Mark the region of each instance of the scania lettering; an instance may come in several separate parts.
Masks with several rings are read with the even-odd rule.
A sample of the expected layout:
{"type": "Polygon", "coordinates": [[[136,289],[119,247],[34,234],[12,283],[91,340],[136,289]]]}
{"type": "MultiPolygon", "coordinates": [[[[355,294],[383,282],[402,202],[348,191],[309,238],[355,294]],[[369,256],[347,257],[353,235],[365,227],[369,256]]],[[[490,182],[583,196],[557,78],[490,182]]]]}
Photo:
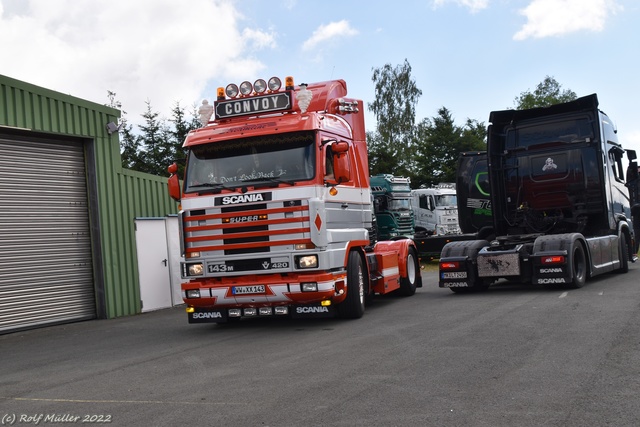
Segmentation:
{"type": "Polygon", "coordinates": [[[378,242],[373,234],[373,204],[368,165],[363,101],[348,97],[346,84],[342,79],[295,86],[293,78],[286,78],[284,87],[278,77],[219,88],[214,106],[215,117],[201,116],[202,127],[189,133],[184,143],[187,154],[184,177],[176,176],[177,165],[170,165],[169,194],[180,203],[179,220],[181,252],[183,257],[181,290],[190,323],[223,322],[250,317],[292,316],[359,318],[377,294],[413,295],[422,284],[418,255],[414,242],[409,238],[378,242]],[[222,316],[202,316],[217,311],[222,316]]]}
{"type": "Polygon", "coordinates": [[[541,270],[540,268],[540,273],[544,274],[549,273],[562,273],[564,269],[560,268],[542,268],[541,270]]]}
{"type": "Polygon", "coordinates": [[[250,195],[228,196],[222,198],[222,205],[233,204],[252,202],[263,201],[263,196],[260,194],[248,194],[250,195]]]}
{"type": "MultiPolygon", "coordinates": [[[[463,156],[458,172],[458,188],[463,190],[465,204],[471,198],[490,198],[490,216],[465,213],[465,227],[476,229],[476,239],[450,243],[443,248],[440,260],[440,287],[447,287],[456,292],[483,290],[502,279],[524,283],[580,289],[590,277],[610,272],[627,273],[630,262],[637,261],[629,188],[638,182],[638,169],[635,150],[625,150],[619,142],[612,120],[598,108],[597,94],[593,94],[572,101],[543,108],[495,111],[490,113],[487,137],[487,152],[463,156]],[[450,273],[466,272],[465,287],[453,287],[450,273]],[[490,228],[486,224],[489,217],[493,221],[490,228]]],[[[475,202],[471,204],[477,213],[479,208],[475,202]]]]}
{"type": "Polygon", "coordinates": [[[297,307],[296,309],[296,313],[300,314],[309,313],[328,313],[329,311],[328,307],[297,307]]]}
{"type": "Polygon", "coordinates": [[[537,280],[539,284],[562,284],[566,282],[564,278],[541,278],[537,280]]]}
{"type": "Polygon", "coordinates": [[[193,312],[193,317],[197,319],[211,319],[222,318],[222,314],[218,312],[193,312]]]}

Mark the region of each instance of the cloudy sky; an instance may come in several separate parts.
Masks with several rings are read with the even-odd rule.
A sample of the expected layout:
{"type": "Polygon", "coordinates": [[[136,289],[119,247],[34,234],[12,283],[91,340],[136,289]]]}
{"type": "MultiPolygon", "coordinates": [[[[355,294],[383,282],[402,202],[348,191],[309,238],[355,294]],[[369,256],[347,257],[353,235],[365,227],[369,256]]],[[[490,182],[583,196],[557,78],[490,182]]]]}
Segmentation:
{"type": "MultiPolygon", "coordinates": [[[[417,120],[436,116],[439,108],[447,107],[461,126],[469,117],[487,123],[490,111],[515,107],[514,100],[521,92],[531,91],[549,75],[579,96],[598,93],[601,107],[617,123],[622,144],[640,151],[640,0],[399,0],[395,2],[372,0],[189,0],[0,0],[0,74],[106,105],[108,91],[115,92],[129,121],[136,124],[149,101],[153,109],[166,118],[176,103],[189,108],[205,99],[214,100],[216,87],[247,80],[292,75],[297,83],[345,79],[351,96],[371,103],[375,94],[371,70],[389,64],[394,67],[408,60],[416,84],[423,91],[417,107],[417,120]]],[[[372,113],[367,113],[367,129],[376,128],[372,113]]]]}

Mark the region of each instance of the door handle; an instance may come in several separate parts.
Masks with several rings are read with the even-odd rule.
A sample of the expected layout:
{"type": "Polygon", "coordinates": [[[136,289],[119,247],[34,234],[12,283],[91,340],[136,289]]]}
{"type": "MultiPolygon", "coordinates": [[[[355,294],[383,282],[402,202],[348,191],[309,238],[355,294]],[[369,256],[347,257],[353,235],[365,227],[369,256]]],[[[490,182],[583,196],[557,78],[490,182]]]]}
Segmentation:
{"type": "Polygon", "coordinates": [[[163,259],[161,262],[163,263],[166,268],[167,265],[167,261],[168,261],[167,259],[163,259]]]}

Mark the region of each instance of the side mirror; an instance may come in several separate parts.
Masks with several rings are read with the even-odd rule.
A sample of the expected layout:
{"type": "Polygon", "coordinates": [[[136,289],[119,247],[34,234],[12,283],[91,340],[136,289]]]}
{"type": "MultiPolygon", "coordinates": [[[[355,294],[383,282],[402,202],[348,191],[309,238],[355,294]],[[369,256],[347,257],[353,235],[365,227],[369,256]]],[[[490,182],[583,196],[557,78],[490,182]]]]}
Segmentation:
{"type": "Polygon", "coordinates": [[[350,181],[350,168],[348,155],[348,151],[349,145],[345,142],[339,142],[332,145],[333,156],[334,160],[334,168],[335,180],[339,183],[346,182],[350,181]]]}
{"type": "Polygon", "coordinates": [[[179,202],[181,198],[180,185],[179,178],[176,173],[178,168],[176,163],[174,163],[168,166],[167,170],[170,174],[170,177],[168,179],[168,191],[171,198],[178,202],[179,202]]]}

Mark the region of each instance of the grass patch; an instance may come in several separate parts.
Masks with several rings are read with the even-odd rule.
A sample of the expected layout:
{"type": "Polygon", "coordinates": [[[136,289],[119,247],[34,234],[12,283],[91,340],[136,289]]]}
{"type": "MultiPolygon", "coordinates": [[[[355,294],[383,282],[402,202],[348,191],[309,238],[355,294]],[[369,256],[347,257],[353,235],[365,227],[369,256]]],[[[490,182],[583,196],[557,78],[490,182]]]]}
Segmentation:
{"type": "Polygon", "coordinates": [[[421,270],[427,272],[437,272],[438,270],[439,264],[439,259],[435,258],[435,259],[428,257],[423,257],[425,258],[421,258],[421,270]]]}

